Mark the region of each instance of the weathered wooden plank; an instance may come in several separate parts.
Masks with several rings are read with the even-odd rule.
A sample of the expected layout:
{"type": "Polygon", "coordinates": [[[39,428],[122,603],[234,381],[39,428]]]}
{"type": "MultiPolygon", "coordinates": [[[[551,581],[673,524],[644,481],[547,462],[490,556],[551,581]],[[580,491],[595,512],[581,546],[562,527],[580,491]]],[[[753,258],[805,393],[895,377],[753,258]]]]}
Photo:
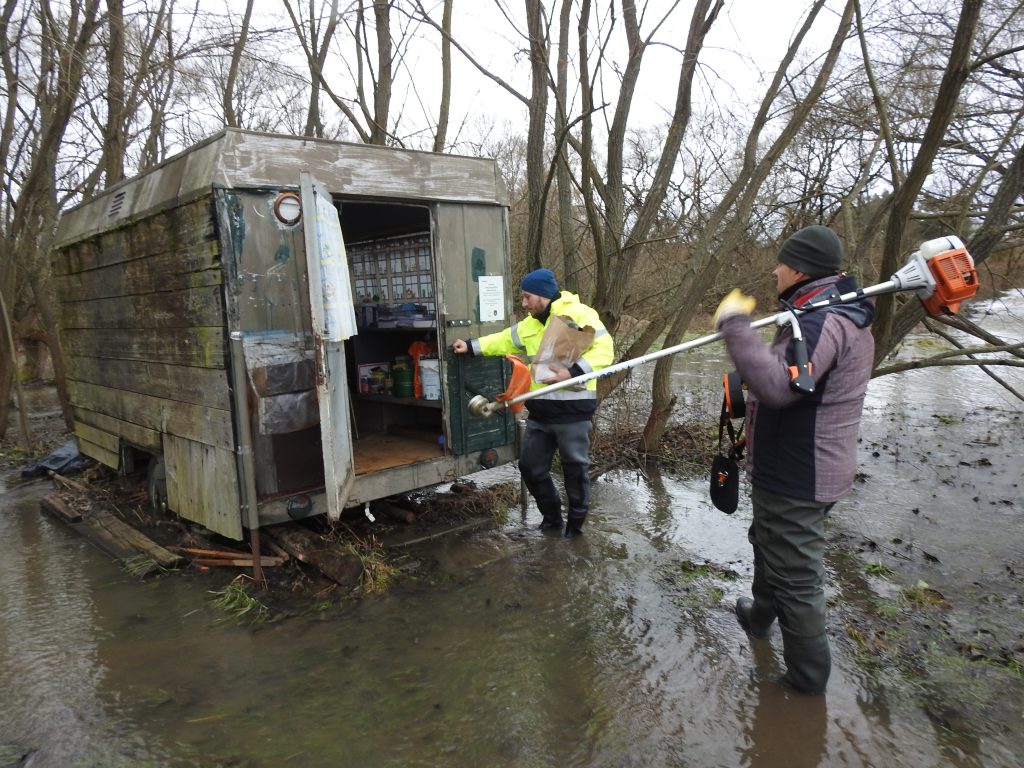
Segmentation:
{"type": "Polygon", "coordinates": [[[215,240],[186,248],[180,251],[160,254],[87,271],[56,277],[55,282],[61,302],[88,300],[193,288],[221,284],[223,277],[219,262],[219,245],[215,240]]]}
{"type": "Polygon", "coordinates": [[[204,407],[76,381],[68,381],[72,404],[77,408],[84,408],[163,433],[173,435],[230,451],[234,449],[233,429],[230,411],[204,407]]]}
{"type": "Polygon", "coordinates": [[[66,329],[105,328],[135,329],[148,328],[177,328],[197,326],[215,326],[224,324],[223,291],[222,286],[214,285],[184,290],[168,291],[139,295],[64,303],[61,309],[62,327],[66,329]]]}
{"type": "Polygon", "coordinates": [[[122,439],[139,448],[151,451],[155,454],[160,452],[162,445],[161,436],[159,431],[151,429],[76,405],[73,409],[76,424],[92,425],[112,434],[118,435],[122,439]]]}
{"type": "Polygon", "coordinates": [[[118,470],[120,465],[120,459],[119,452],[111,451],[102,446],[80,437],[78,441],[79,452],[109,467],[114,470],[118,470]]]}
{"type": "Polygon", "coordinates": [[[65,359],[67,368],[67,378],[75,380],[172,400],[178,400],[200,406],[230,410],[232,401],[225,369],[184,366],[133,360],[115,360],[76,356],[68,354],[65,359]]]}
{"type": "Polygon", "coordinates": [[[107,450],[113,452],[118,452],[120,447],[118,436],[85,423],[76,422],[74,428],[75,435],[81,440],[86,440],[107,450]]]}
{"type": "Polygon", "coordinates": [[[63,500],[58,492],[54,492],[46,495],[39,501],[42,509],[49,512],[64,522],[71,524],[80,522],[82,518],[81,514],[69,505],[63,500]]]}
{"type": "Polygon", "coordinates": [[[243,537],[235,454],[233,450],[220,448],[166,434],[163,441],[163,446],[169,507],[181,516],[229,538],[239,540],[243,537]]]}
{"type": "Polygon", "coordinates": [[[175,365],[221,369],[226,365],[226,348],[225,329],[219,325],[206,327],[159,329],[67,329],[62,332],[62,344],[67,354],[85,358],[100,358],[126,360],[135,360],[175,365]]]}
{"type": "Polygon", "coordinates": [[[121,553],[118,557],[124,559],[140,554],[145,555],[164,568],[172,568],[183,562],[184,558],[166,550],[107,510],[97,509],[83,517],[83,521],[93,529],[94,533],[105,538],[113,550],[121,553]]]}
{"type": "Polygon", "coordinates": [[[212,196],[193,203],[155,214],[150,217],[63,248],[56,252],[53,259],[54,274],[60,276],[91,270],[153,255],[179,252],[216,239],[216,230],[212,207],[212,196]]]}
{"type": "Polygon", "coordinates": [[[316,567],[326,576],[342,586],[353,586],[359,583],[363,569],[361,561],[353,555],[347,552],[339,546],[301,526],[292,523],[272,526],[262,530],[292,557],[316,567]]]}

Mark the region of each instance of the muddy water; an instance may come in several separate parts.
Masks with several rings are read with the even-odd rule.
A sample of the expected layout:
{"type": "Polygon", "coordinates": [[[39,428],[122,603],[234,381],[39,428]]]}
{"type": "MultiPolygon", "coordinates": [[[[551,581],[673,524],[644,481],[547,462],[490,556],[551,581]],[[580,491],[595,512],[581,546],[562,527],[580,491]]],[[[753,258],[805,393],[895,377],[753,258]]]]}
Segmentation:
{"type": "MultiPolygon", "coordinates": [[[[778,638],[754,646],[735,624],[730,605],[749,586],[748,505],[726,517],[708,504],[702,483],[624,472],[602,478],[594,487],[592,520],[584,538],[570,542],[536,532],[536,510],[496,531],[438,542],[411,555],[436,564],[448,578],[438,586],[408,586],[353,607],[265,626],[257,631],[222,624],[208,604],[209,579],[178,576],[139,584],[73,533],[38,512],[46,484],[17,485],[0,490],[0,767],[21,758],[34,767],[81,766],[1016,766],[1024,743],[1015,732],[960,740],[910,698],[893,697],[838,643],[829,695],[818,699],[792,695],[770,680],[781,658],[778,638]],[[712,567],[716,575],[694,579],[685,562],[712,567]]],[[[1019,494],[1022,471],[1019,404],[969,368],[878,379],[871,386],[860,461],[867,478],[835,511],[832,528],[881,543],[876,557],[902,558],[908,568],[953,599],[955,618],[974,620],[956,599],[973,582],[1011,594],[1005,563],[1024,565],[1019,494]]],[[[712,381],[728,362],[711,348],[698,364],[690,360],[678,375],[689,405],[716,413],[712,381]]],[[[830,562],[832,601],[843,598],[844,573],[830,562]]]]}

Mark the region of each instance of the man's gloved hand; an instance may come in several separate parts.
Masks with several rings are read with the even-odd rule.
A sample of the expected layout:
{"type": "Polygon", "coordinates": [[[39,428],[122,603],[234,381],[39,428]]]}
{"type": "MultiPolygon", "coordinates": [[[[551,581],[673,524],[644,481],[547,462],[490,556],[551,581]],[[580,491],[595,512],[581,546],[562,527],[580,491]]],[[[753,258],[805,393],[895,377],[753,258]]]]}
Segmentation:
{"type": "Polygon", "coordinates": [[[750,315],[756,305],[756,301],[753,297],[743,294],[740,289],[733,289],[720,303],[713,317],[713,326],[717,328],[720,322],[728,317],[736,315],[750,315]]]}

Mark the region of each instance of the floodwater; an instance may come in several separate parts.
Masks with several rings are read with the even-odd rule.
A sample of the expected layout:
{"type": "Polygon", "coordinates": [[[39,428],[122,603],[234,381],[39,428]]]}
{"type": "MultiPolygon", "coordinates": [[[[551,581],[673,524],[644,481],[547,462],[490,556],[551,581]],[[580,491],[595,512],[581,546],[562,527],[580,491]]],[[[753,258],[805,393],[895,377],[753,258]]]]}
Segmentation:
{"type": "MultiPolygon", "coordinates": [[[[210,577],[178,575],[140,583],[38,507],[49,483],[13,484],[0,490],[0,766],[390,766],[1016,766],[1024,762],[1020,729],[961,737],[908,697],[894,696],[834,638],[834,670],[827,697],[790,694],[771,679],[782,657],[779,637],[753,644],[736,624],[731,606],[750,586],[749,503],[729,517],[710,507],[703,479],[685,482],[650,473],[620,472],[601,478],[593,488],[593,511],[584,536],[571,542],[538,532],[536,509],[496,530],[435,542],[412,554],[446,573],[440,584],[405,586],[353,606],[249,629],[221,622],[209,602],[210,577]],[[686,562],[709,565],[719,577],[695,582],[687,578],[686,562]]],[[[1024,535],[1018,484],[1024,480],[1019,401],[977,369],[952,367],[879,378],[872,383],[864,419],[861,461],[864,480],[834,511],[830,530],[883,545],[871,558],[900,557],[909,578],[922,578],[951,600],[951,622],[986,621],[973,613],[972,588],[1005,596],[988,611],[1014,611],[1016,632],[1022,624],[1019,573],[1024,573],[1024,535]]],[[[698,361],[676,367],[685,404],[717,417],[715,383],[728,365],[721,349],[708,348],[698,361]]],[[[1024,338],[1024,300],[1010,296],[981,323],[995,332],[1024,338]]],[[[851,577],[830,559],[830,600],[841,604],[851,577]]],[[[1024,377],[997,370],[1024,391],[1024,377]]]]}

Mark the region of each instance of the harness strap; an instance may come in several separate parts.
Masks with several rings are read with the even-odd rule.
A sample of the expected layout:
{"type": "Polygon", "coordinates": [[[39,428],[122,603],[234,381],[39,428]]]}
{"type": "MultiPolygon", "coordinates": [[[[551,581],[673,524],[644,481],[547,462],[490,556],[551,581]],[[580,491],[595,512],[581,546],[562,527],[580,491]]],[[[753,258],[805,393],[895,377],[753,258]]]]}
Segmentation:
{"type": "Polygon", "coordinates": [[[734,427],[732,420],[738,418],[743,418],[745,414],[745,403],[742,387],[742,381],[737,371],[732,371],[723,376],[724,393],[719,422],[718,450],[720,451],[725,433],[728,433],[730,444],[727,454],[737,461],[742,460],[745,441],[743,434],[743,422],[737,431],[734,427]]]}

